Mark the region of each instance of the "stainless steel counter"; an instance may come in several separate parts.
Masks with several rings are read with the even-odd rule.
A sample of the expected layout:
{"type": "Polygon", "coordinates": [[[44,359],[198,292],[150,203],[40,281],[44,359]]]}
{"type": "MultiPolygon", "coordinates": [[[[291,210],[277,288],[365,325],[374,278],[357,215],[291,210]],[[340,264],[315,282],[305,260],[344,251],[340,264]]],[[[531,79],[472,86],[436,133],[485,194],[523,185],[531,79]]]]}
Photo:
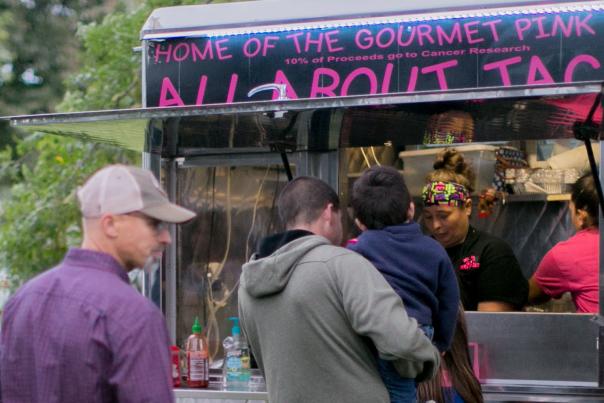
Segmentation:
{"type": "MultiPolygon", "coordinates": [[[[533,386],[493,385],[483,385],[483,392],[486,403],[532,403],[536,402],[559,403],[604,403],[604,390],[593,387],[562,387],[531,385],[533,386]]],[[[216,386],[205,389],[175,389],[176,403],[260,403],[268,401],[268,396],[266,392],[225,391],[216,386]]]]}
{"type": "MultiPolygon", "coordinates": [[[[476,312],[468,312],[466,317],[468,322],[469,338],[473,344],[472,357],[475,361],[475,369],[481,381],[485,402],[492,403],[542,402],[555,403],[604,403],[604,388],[598,388],[598,361],[600,354],[598,347],[599,320],[595,315],[581,314],[506,313],[492,314],[476,312]]],[[[222,391],[219,374],[215,372],[210,389],[176,389],[177,403],[205,403],[266,402],[268,398],[258,372],[253,377],[262,388],[259,392],[222,391]]]]}
{"type": "Polygon", "coordinates": [[[259,403],[268,401],[268,394],[264,391],[230,391],[222,390],[219,386],[211,385],[206,389],[194,389],[178,388],[174,390],[177,403],[212,403],[216,402],[225,403],[246,402],[251,403],[259,403]]]}
{"type": "Polygon", "coordinates": [[[532,386],[521,386],[503,385],[499,386],[489,385],[482,385],[485,402],[494,403],[546,402],[551,403],[600,403],[604,402],[604,389],[600,389],[595,387],[566,387],[540,386],[536,385],[532,386]]]}

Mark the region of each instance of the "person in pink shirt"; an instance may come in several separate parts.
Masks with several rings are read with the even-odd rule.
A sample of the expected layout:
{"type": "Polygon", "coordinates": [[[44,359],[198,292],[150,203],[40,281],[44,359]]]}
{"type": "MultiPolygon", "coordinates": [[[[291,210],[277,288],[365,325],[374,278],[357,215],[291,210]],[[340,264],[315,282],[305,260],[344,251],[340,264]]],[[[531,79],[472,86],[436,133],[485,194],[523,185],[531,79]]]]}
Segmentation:
{"type": "Polygon", "coordinates": [[[543,257],[536,271],[529,281],[529,303],[540,303],[545,302],[551,298],[559,298],[564,292],[570,292],[577,311],[581,313],[598,313],[599,275],[599,263],[598,259],[599,235],[598,221],[599,213],[598,197],[593,177],[588,173],[577,180],[573,186],[569,208],[572,221],[576,229],[577,233],[569,239],[558,243],[543,257]]]}

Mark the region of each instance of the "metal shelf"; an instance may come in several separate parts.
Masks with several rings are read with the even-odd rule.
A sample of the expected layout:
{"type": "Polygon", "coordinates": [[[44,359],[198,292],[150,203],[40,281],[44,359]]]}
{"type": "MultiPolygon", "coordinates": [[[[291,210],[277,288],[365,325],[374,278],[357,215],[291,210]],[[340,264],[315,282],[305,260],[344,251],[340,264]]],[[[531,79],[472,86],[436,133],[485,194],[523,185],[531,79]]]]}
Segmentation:
{"type": "Polygon", "coordinates": [[[521,194],[508,194],[503,197],[503,203],[524,202],[557,202],[570,201],[570,193],[557,194],[537,193],[525,193],[521,194]]]}

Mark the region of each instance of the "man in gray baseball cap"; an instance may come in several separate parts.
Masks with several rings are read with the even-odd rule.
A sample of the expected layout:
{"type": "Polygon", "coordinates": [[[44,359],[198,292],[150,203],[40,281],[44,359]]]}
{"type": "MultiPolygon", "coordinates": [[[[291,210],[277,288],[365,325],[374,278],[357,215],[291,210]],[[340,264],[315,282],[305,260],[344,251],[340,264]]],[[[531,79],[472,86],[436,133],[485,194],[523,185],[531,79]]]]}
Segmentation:
{"type": "Polygon", "coordinates": [[[160,258],[164,249],[171,241],[166,223],[182,223],[195,217],[194,213],[170,202],[160,185],[151,172],[140,168],[122,165],[111,165],[98,171],[77,191],[83,217],[84,233],[83,249],[94,249],[99,247],[116,258],[127,271],[137,268],[145,268],[153,266],[153,262],[160,258]]]}
{"type": "Polygon", "coordinates": [[[115,215],[126,214],[138,211],[147,216],[158,220],[170,223],[181,223],[189,220],[196,216],[193,212],[169,202],[168,198],[157,180],[150,171],[136,167],[123,165],[111,165],[96,172],[78,191],[78,197],[82,213],[85,218],[101,217],[103,214],[110,213],[115,215]]]}
{"type": "Polygon", "coordinates": [[[83,219],[83,240],[81,248],[71,248],[59,265],[31,280],[21,287],[5,306],[0,343],[1,358],[0,387],[3,402],[27,403],[46,402],[173,402],[171,367],[168,347],[170,342],[161,311],[129,285],[127,271],[148,265],[149,261],[158,260],[171,240],[166,223],[182,223],[193,218],[195,213],[170,202],[158,182],[149,171],[127,165],[111,165],[96,172],[77,192],[83,219]]]}

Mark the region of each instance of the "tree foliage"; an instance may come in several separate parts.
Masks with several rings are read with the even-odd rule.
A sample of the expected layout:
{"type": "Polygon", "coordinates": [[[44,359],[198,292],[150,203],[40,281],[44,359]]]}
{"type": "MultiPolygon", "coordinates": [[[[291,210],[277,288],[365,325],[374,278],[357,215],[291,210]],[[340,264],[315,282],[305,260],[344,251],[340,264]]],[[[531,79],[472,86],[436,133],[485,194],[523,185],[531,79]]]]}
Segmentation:
{"type": "MultiPolygon", "coordinates": [[[[17,148],[17,160],[6,165],[13,174],[19,177],[12,187],[10,195],[3,206],[3,215],[0,224],[0,260],[4,266],[10,269],[10,275],[16,284],[56,264],[62,257],[68,247],[77,245],[80,241],[81,233],[79,222],[79,214],[75,198],[75,185],[83,182],[86,177],[99,167],[115,161],[127,162],[131,159],[127,152],[100,146],[93,143],[83,143],[54,136],[34,134],[19,142],[17,148]]],[[[4,158],[9,159],[5,152],[4,158]]]]}
{"type": "MultiPolygon", "coordinates": [[[[139,157],[125,151],[51,135],[16,133],[4,123],[0,129],[4,149],[0,154],[2,181],[10,190],[4,197],[0,222],[0,266],[8,270],[14,285],[57,263],[68,247],[80,243],[81,232],[75,198],[75,187],[97,168],[111,162],[133,162],[139,157]]],[[[63,97],[65,79],[78,70],[81,53],[78,39],[75,35],[79,26],[96,25],[106,8],[102,0],[6,0],[0,7],[0,114],[5,115],[52,112],[63,97]]]]}
{"type": "Polygon", "coordinates": [[[74,33],[81,22],[89,23],[100,18],[106,9],[103,0],[0,0],[0,90],[2,94],[0,98],[0,110],[1,114],[35,113],[52,111],[63,94],[63,81],[78,68],[79,45],[74,33]]]}
{"type": "Polygon", "coordinates": [[[84,45],[83,68],[76,74],[71,76],[67,83],[67,91],[63,102],[59,107],[63,110],[82,110],[117,109],[141,105],[141,52],[133,50],[141,46],[139,37],[140,31],[146,19],[154,8],[183,4],[195,4],[199,2],[191,0],[149,0],[132,11],[117,12],[106,16],[100,25],[95,23],[80,26],[79,35],[84,45]]]}
{"type": "MultiPolygon", "coordinates": [[[[78,155],[93,161],[102,156],[84,156],[73,148],[70,143],[51,136],[25,135],[10,128],[5,120],[0,125],[0,170],[3,195],[0,223],[0,268],[7,269],[13,278],[24,279],[56,262],[68,244],[74,243],[74,208],[64,203],[71,193],[70,189],[77,177],[88,171],[75,165],[69,166],[78,155]]],[[[79,67],[79,46],[75,33],[81,21],[88,23],[98,20],[107,10],[103,0],[0,0],[0,95],[0,115],[9,115],[52,112],[62,98],[64,91],[63,81],[79,67]]]]}
{"type": "MultiPolygon", "coordinates": [[[[141,98],[141,53],[132,50],[140,45],[139,33],[149,13],[157,7],[198,3],[192,0],[149,0],[137,6],[118,5],[118,10],[99,19],[97,14],[86,15],[77,27],[77,35],[71,19],[62,19],[66,27],[52,26],[62,34],[53,39],[41,32],[34,38],[27,31],[32,25],[19,28],[27,43],[14,44],[6,42],[6,32],[12,32],[13,26],[6,23],[6,13],[14,13],[0,4],[0,88],[4,101],[0,101],[0,115],[55,111],[70,111],[112,109],[139,106],[141,98]],[[39,89],[18,79],[29,65],[35,66],[34,73],[42,78],[39,89]],[[1,80],[3,57],[16,67],[1,80]],[[10,99],[18,96],[22,91],[24,103],[10,106],[10,99]],[[21,55],[19,47],[29,46],[30,42],[38,50],[29,50],[21,55]],[[80,40],[81,50],[74,45],[74,40],[80,40]],[[57,101],[60,94],[64,94],[60,105],[57,101]]],[[[17,146],[6,148],[0,155],[4,178],[11,182],[10,195],[3,201],[0,222],[0,267],[8,268],[16,284],[58,263],[68,247],[77,245],[81,240],[81,231],[75,199],[76,186],[95,170],[108,163],[119,162],[138,164],[141,157],[131,152],[106,146],[38,133],[17,140],[17,146]]],[[[62,17],[82,16],[87,4],[91,7],[102,0],[3,0],[23,4],[35,4],[36,15],[29,16],[21,15],[23,21],[30,17],[32,24],[42,23],[48,10],[74,9],[74,13],[62,17]]],[[[9,137],[0,126],[0,134],[9,137]]]]}

